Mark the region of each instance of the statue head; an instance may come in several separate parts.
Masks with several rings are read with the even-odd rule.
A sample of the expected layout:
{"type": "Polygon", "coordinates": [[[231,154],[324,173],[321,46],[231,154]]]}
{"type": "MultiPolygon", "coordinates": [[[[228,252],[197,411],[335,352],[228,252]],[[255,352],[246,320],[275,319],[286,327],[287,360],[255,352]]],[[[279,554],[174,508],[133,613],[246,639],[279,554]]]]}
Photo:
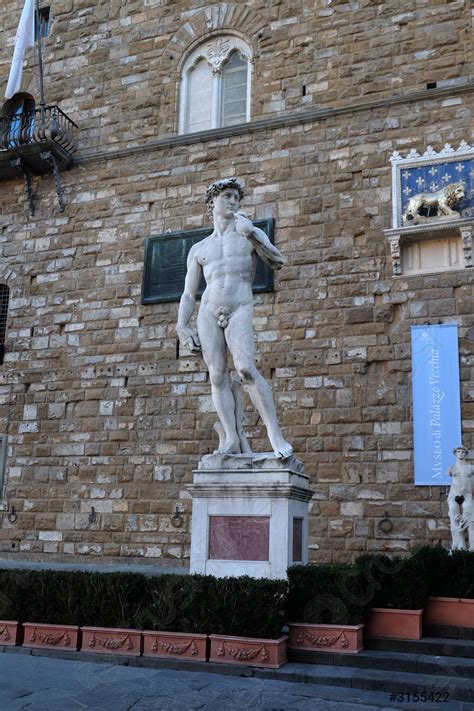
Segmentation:
{"type": "Polygon", "coordinates": [[[238,178],[230,178],[226,179],[222,179],[214,182],[207,187],[205,200],[207,207],[209,216],[212,218],[213,216],[214,198],[218,196],[223,191],[230,188],[235,189],[238,193],[240,202],[243,198],[244,193],[243,190],[243,184],[238,178]]]}
{"type": "Polygon", "coordinates": [[[453,454],[458,458],[463,459],[467,457],[468,453],[468,449],[462,445],[459,445],[453,449],[453,454]]]}

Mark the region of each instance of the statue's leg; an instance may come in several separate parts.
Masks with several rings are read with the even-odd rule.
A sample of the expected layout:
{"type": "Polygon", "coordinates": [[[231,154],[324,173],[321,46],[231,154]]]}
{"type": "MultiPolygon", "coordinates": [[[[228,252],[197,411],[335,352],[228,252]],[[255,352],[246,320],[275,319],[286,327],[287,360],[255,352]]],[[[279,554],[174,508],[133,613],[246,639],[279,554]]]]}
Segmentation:
{"type": "Polygon", "coordinates": [[[468,526],[468,537],[469,551],[474,552],[474,520],[472,517],[468,526]]]}
{"type": "Polygon", "coordinates": [[[235,403],[231,388],[230,378],[227,366],[227,353],[223,330],[218,324],[214,314],[206,310],[205,305],[201,305],[197,322],[199,336],[201,343],[203,357],[208,368],[211,385],[212,400],[224,432],[224,438],[220,438],[218,453],[237,453],[241,452],[239,436],[236,429],[235,410],[235,403]]]}
{"type": "Polygon", "coordinates": [[[466,548],[465,544],[464,535],[460,521],[461,515],[459,506],[456,502],[448,499],[448,508],[452,540],[451,550],[462,550],[466,548]]]}
{"type": "Polygon", "coordinates": [[[273,450],[276,455],[283,458],[291,455],[293,450],[291,446],[284,438],[279,427],[271,388],[256,368],[254,360],[254,344],[252,327],[253,305],[240,306],[232,315],[225,331],[226,342],[233,357],[234,365],[239,376],[247,387],[252,402],[258,411],[266,427],[268,436],[273,450]]]}
{"type": "Polygon", "coordinates": [[[235,405],[235,411],[236,427],[239,437],[241,448],[241,452],[247,454],[251,454],[252,450],[248,441],[243,427],[244,419],[244,411],[242,395],[242,381],[235,373],[231,378],[231,389],[233,394],[235,405]]]}
{"type": "Polygon", "coordinates": [[[463,517],[465,521],[465,527],[467,531],[468,539],[468,551],[474,551],[474,503],[472,497],[466,497],[463,507],[463,517]]]}

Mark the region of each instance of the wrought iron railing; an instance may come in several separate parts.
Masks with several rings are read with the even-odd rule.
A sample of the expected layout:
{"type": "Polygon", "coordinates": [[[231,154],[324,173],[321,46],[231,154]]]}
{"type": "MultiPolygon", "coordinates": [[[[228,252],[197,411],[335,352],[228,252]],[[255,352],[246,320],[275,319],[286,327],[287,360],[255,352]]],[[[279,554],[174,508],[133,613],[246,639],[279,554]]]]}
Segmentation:
{"type": "Polygon", "coordinates": [[[77,149],[77,140],[76,136],[78,127],[58,106],[48,106],[43,109],[39,108],[32,111],[0,118],[0,149],[9,151],[23,146],[34,145],[40,145],[52,141],[59,145],[68,153],[74,153],[77,149]]]}

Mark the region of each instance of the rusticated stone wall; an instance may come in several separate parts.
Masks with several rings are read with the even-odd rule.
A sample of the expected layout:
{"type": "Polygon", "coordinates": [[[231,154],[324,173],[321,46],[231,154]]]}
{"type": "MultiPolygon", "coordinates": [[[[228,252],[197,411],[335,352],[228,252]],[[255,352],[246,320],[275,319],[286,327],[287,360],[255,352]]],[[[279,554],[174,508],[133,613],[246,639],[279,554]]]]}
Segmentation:
{"type": "MultiPolygon", "coordinates": [[[[256,296],[255,327],[260,368],[272,384],[283,428],[310,476],[315,490],[310,523],[311,559],[321,561],[350,560],[358,551],[405,551],[422,542],[449,538],[445,490],[413,487],[410,325],[450,320],[459,323],[463,428],[466,446],[473,447],[472,354],[474,315],[470,269],[394,279],[383,229],[390,227],[390,152],[472,140],[472,56],[469,2],[259,2],[216,4],[157,1],[94,4],[89,0],[64,0],[54,4],[52,31],[44,46],[47,100],[58,103],[80,127],[80,148],[74,167],[62,176],[67,210],[59,215],[52,177],[33,180],[38,190],[36,215],[29,218],[21,180],[1,182],[0,279],[11,287],[6,360],[0,368],[0,433],[7,433],[9,445],[0,533],[0,555],[68,560],[123,557],[168,565],[187,565],[191,504],[186,488],[198,459],[216,446],[209,386],[201,358],[194,356],[177,361],[174,326],[178,303],[141,305],[144,241],[147,235],[207,225],[203,199],[206,185],[219,176],[238,175],[248,186],[244,206],[251,218],[276,218],[276,243],[289,260],[276,276],[274,293],[256,296]],[[201,37],[231,27],[245,37],[256,53],[251,115],[255,128],[176,139],[179,62],[188,48],[201,37]],[[387,535],[378,526],[386,511],[395,526],[387,535]],[[172,524],[176,505],[182,515],[182,527],[172,524]],[[19,517],[11,523],[5,511],[13,506],[19,517]]],[[[7,38],[13,37],[22,2],[5,2],[2,58],[5,82],[8,66],[7,38]]],[[[249,405],[248,429],[255,450],[268,448],[259,422],[249,405]]],[[[24,85],[37,96],[30,58],[24,85]]]]}

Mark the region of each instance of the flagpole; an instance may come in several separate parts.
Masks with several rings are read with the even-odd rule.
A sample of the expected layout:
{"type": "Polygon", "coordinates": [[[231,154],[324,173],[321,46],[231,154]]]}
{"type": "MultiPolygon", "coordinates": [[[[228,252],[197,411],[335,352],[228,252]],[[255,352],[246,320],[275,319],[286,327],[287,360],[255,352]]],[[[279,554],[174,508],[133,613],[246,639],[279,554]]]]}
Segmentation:
{"type": "Polygon", "coordinates": [[[35,0],[36,27],[37,31],[37,43],[39,78],[40,100],[41,127],[43,132],[45,127],[45,101],[44,92],[43,69],[42,55],[41,36],[41,29],[39,7],[39,0],[35,0]]]}

